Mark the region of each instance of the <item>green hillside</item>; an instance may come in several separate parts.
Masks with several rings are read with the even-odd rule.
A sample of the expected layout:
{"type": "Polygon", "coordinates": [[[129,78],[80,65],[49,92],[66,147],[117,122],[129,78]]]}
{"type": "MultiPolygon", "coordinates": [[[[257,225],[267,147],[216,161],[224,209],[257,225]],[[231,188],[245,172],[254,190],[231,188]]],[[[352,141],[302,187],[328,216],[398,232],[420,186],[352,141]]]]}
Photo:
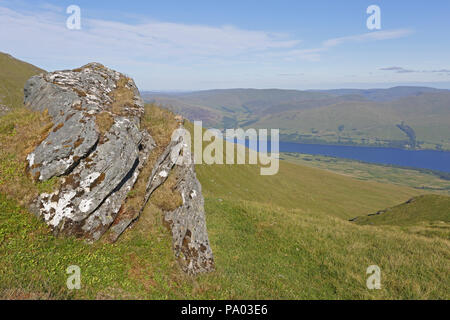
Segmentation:
{"type": "Polygon", "coordinates": [[[402,204],[367,215],[354,218],[352,221],[359,225],[365,225],[382,228],[385,230],[392,230],[399,229],[405,233],[423,236],[434,239],[438,238],[447,240],[450,240],[450,197],[446,196],[432,195],[422,195],[424,196],[415,197],[402,204]]]}
{"type": "Polygon", "coordinates": [[[450,223],[450,197],[437,195],[425,195],[410,199],[405,203],[399,205],[367,216],[356,218],[354,221],[359,224],[363,225],[396,225],[400,226],[413,225],[422,222],[438,222],[450,223]]]}
{"type": "Polygon", "coordinates": [[[11,107],[15,107],[20,106],[23,102],[23,88],[27,80],[32,76],[43,72],[43,70],[25,62],[18,60],[7,54],[0,52],[0,104],[2,104],[11,107]]]}
{"type": "MultiPolygon", "coordinates": [[[[448,298],[448,264],[449,249],[446,240],[439,238],[430,239],[419,234],[412,234],[394,226],[388,229],[357,225],[348,219],[404,202],[420,193],[412,189],[392,185],[361,181],[317,169],[281,162],[280,173],[275,176],[260,176],[258,168],[246,165],[226,166],[197,166],[198,175],[203,187],[209,234],[218,269],[214,273],[194,278],[186,277],[179,268],[171,250],[171,236],[162,224],[162,213],[156,201],[151,201],[137,224],[114,245],[103,242],[90,245],[71,238],[55,238],[41,222],[17,204],[30,187],[27,176],[21,172],[22,149],[27,147],[17,143],[25,138],[27,130],[15,130],[16,133],[0,134],[0,141],[19,148],[1,149],[0,176],[3,180],[0,199],[0,272],[3,278],[0,284],[0,298],[95,298],[180,299],[189,298],[236,299],[279,298],[296,299],[407,299],[448,298]],[[373,264],[379,265],[386,276],[381,290],[373,291],[366,289],[366,268],[373,264]],[[66,289],[66,266],[78,264],[82,270],[82,290],[73,292],[66,289]]],[[[171,121],[167,114],[147,105],[148,116],[144,119],[151,119],[153,126],[171,121]]],[[[38,119],[30,116],[18,124],[18,129],[34,125],[38,119]]],[[[163,199],[165,190],[161,189],[154,197],[163,199]]],[[[16,110],[2,121],[13,121],[16,110]]],[[[154,128],[154,135],[165,128],[154,128]]],[[[38,188],[52,188],[47,185],[38,188]]]]}

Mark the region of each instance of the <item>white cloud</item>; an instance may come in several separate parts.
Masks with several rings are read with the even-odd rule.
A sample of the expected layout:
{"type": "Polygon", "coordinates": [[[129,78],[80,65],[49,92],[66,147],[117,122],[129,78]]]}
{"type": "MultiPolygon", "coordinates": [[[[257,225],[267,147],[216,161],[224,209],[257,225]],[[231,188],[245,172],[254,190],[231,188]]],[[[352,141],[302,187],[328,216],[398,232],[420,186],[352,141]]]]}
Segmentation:
{"type": "Polygon", "coordinates": [[[407,69],[402,67],[396,66],[392,66],[394,67],[387,67],[379,68],[379,70],[384,71],[392,71],[396,73],[429,73],[446,74],[450,75],[450,69],[441,69],[425,70],[421,70],[407,69]]]}
{"type": "Polygon", "coordinates": [[[409,30],[378,31],[365,34],[327,40],[318,48],[305,48],[300,40],[289,34],[271,32],[263,30],[249,30],[231,26],[209,26],[136,19],[134,23],[128,23],[88,18],[88,14],[82,10],[81,30],[67,30],[66,25],[67,16],[63,8],[43,3],[32,8],[14,6],[15,10],[0,5],[0,50],[6,52],[50,70],[72,68],[94,61],[99,62],[133,76],[143,88],[174,88],[174,80],[189,86],[194,81],[225,81],[224,77],[241,80],[243,72],[268,72],[275,66],[280,66],[281,74],[295,73],[291,66],[299,67],[298,61],[316,62],[321,60],[321,55],[333,47],[352,42],[373,41],[398,38],[411,34],[409,30]]]}
{"type": "Polygon", "coordinates": [[[240,29],[232,26],[215,27],[161,22],[154,21],[135,25],[118,22],[101,20],[82,18],[82,30],[77,31],[65,29],[65,20],[68,16],[55,14],[55,10],[40,15],[36,14],[19,13],[9,9],[0,7],[0,39],[3,45],[13,45],[17,48],[34,49],[35,53],[60,59],[69,59],[74,56],[97,57],[114,57],[118,59],[133,58],[144,58],[151,61],[159,60],[176,62],[178,60],[184,61],[189,58],[201,59],[215,57],[228,57],[280,49],[293,48],[301,42],[295,39],[291,39],[285,34],[240,29]]]}
{"type": "Polygon", "coordinates": [[[401,38],[409,35],[413,33],[413,31],[409,29],[399,29],[397,30],[375,31],[362,34],[343,37],[336,38],[327,40],[323,44],[324,47],[332,47],[344,44],[345,43],[360,42],[375,41],[393,39],[401,38]]]}
{"type": "Polygon", "coordinates": [[[53,12],[61,13],[64,12],[64,8],[59,6],[53,5],[55,4],[46,3],[44,3],[39,5],[40,8],[53,12]]]}

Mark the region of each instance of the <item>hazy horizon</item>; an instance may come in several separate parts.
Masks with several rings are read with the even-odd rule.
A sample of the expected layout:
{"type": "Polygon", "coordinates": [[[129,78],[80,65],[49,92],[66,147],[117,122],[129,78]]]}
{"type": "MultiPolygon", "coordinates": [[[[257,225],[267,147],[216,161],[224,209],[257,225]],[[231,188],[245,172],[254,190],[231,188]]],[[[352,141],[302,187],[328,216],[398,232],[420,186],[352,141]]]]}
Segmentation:
{"type": "Polygon", "coordinates": [[[142,91],[194,91],[210,89],[239,88],[321,89],[342,88],[383,88],[401,85],[428,86],[439,88],[450,88],[449,42],[445,41],[450,25],[446,12],[450,9],[449,1],[435,1],[432,5],[408,1],[347,1],[343,3],[325,0],[312,3],[286,0],[277,2],[263,1],[229,1],[225,3],[198,1],[188,3],[133,1],[133,5],[121,2],[85,1],[21,1],[1,0],[0,5],[0,50],[49,71],[74,68],[95,61],[132,76],[142,91]],[[70,7],[74,3],[80,10],[80,30],[73,30],[66,25],[71,16],[70,7]],[[366,11],[375,3],[380,9],[380,26],[374,29],[369,28],[368,21],[372,15],[366,11]]]}
{"type": "Polygon", "coordinates": [[[374,84],[374,86],[369,86],[371,85],[357,87],[356,85],[347,87],[308,88],[305,89],[289,88],[267,87],[268,88],[246,87],[237,88],[239,87],[217,88],[211,88],[196,90],[191,90],[169,89],[165,90],[151,89],[140,89],[141,92],[146,93],[184,93],[205,91],[222,90],[235,90],[239,89],[250,90],[284,90],[307,91],[318,91],[341,90],[369,90],[390,89],[398,87],[423,87],[446,90],[450,90],[450,82],[446,83],[427,83],[409,84],[405,83],[393,84],[374,84]]]}

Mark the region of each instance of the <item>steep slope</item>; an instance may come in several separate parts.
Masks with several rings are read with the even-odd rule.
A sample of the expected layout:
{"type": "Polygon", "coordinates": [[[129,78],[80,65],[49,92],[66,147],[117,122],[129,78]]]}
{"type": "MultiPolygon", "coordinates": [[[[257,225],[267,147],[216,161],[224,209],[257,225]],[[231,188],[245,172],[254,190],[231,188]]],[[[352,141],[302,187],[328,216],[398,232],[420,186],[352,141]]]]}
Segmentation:
{"type": "Polygon", "coordinates": [[[340,175],[317,169],[281,161],[278,174],[271,176],[259,176],[259,168],[248,165],[221,165],[199,166],[198,171],[198,176],[205,190],[205,196],[213,196],[217,199],[250,201],[270,206],[277,206],[289,209],[304,208],[310,212],[347,219],[354,217],[356,212],[371,212],[378,209],[379,203],[389,203],[393,205],[406,200],[413,194],[420,194],[420,192],[412,189],[391,185],[360,181],[340,175]]]}
{"type": "Polygon", "coordinates": [[[23,89],[26,81],[32,76],[44,72],[43,70],[25,62],[18,60],[7,54],[0,52],[0,103],[9,107],[15,107],[23,105],[23,89]]]}

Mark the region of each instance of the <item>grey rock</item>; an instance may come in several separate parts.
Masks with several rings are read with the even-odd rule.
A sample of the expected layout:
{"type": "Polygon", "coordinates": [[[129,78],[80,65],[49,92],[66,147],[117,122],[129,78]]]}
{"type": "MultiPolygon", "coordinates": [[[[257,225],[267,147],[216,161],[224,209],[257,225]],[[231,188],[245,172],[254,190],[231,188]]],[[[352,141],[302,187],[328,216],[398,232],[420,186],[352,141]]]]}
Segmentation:
{"type": "Polygon", "coordinates": [[[52,119],[53,125],[47,136],[28,156],[28,169],[34,178],[44,181],[56,176],[64,176],[62,185],[58,190],[50,194],[41,194],[33,206],[36,213],[44,219],[54,232],[82,237],[97,241],[113,221],[134,184],[141,168],[152,148],[152,139],[147,132],[139,130],[139,121],[143,111],[143,104],[134,82],[117,72],[95,63],[72,71],[60,71],[32,77],[27,83],[24,90],[25,104],[32,109],[41,112],[47,110],[52,119]],[[125,81],[124,88],[132,91],[133,98],[117,114],[113,108],[112,92],[119,87],[119,81],[125,81]],[[102,114],[106,114],[110,122],[103,132],[96,120],[102,114]]]}
{"type": "MultiPolygon", "coordinates": [[[[141,144],[143,147],[141,151],[139,151],[138,157],[134,164],[134,167],[130,170],[128,174],[116,188],[112,194],[83,222],[82,230],[84,231],[84,236],[94,241],[99,239],[110,227],[115,220],[120,209],[128,194],[132,189],[142,169],[155,145],[153,138],[145,131],[142,132],[143,138],[141,144]]],[[[121,232],[115,240],[121,235],[121,232]]]]}
{"type": "MultiPolygon", "coordinates": [[[[47,112],[51,117],[53,124],[46,137],[27,157],[29,173],[37,180],[45,181],[55,177],[62,177],[59,189],[49,194],[43,193],[31,204],[31,209],[47,223],[56,234],[71,235],[91,241],[99,240],[108,230],[112,241],[116,241],[124,231],[138,219],[143,209],[133,215],[121,214],[121,209],[155,146],[155,142],[148,132],[140,129],[140,119],[144,112],[143,101],[133,81],[119,73],[96,63],[92,63],[81,68],[42,74],[31,78],[24,88],[25,104],[34,111],[47,112]],[[117,91],[121,91],[121,97],[126,96],[123,101],[115,101],[117,91]]],[[[165,219],[172,231],[175,253],[187,273],[194,274],[214,270],[214,261],[207,234],[203,198],[200,184],[196,177],[192,161],[178,161],[192,158],[191,154],[183,148],[187,145],[184,137],[181,133],[173,139],[155,164],[148,182],[143,207],[150,200],[153,192],[165,182],[172,170],[178,180],[177,188],[183,198],[183,205],[172,212],[165,212],[165,219]]]]}
{"type": "Polygon", "coordinates": [[[212,250],[210,246],[206,225],[206,220],[204,208],[204,199],[202,194],[201,185],[196,176],[194,163],[192,155],[184,149],[183,154],[183,161],[177,161],[174,172],[177,183],[176,189],[181,195],[183,203],[180,207],[172,211],[165,213],[164,219],[171,229],[173,238],[173,245],[176,257],[178,258],[182,268],[186,273],[194,275],[200,273],[213,271],[215,267],[212,250]]]}
{"type": "MultiPolygon", "coordinates": [[[[195,173],[195,167],[191,153],[186,147],[186,137],[180,133],[174,137],[157,161],[147,184],[144,205],[151,200],[151,196],[155,190],[165,183],[170,174],[175,174],[177,183],[175,188],[181,195],[183,202],[181,206],[173,211],[164,212],[164,220],[172,233],[174,252],[183,270],[187,273],[193,275],[213,271],[215,267],[213,254],[210,245],[206,225],[206,220],[204,208],[204,200],[201,189],[201,185],[198,180],[195,173]]],[[[125,215],[120,219],[116,220],[110,230],[111,241],[115,241],[130,225],[137,220],[142,211],[132,216],[125,215]]]]}

